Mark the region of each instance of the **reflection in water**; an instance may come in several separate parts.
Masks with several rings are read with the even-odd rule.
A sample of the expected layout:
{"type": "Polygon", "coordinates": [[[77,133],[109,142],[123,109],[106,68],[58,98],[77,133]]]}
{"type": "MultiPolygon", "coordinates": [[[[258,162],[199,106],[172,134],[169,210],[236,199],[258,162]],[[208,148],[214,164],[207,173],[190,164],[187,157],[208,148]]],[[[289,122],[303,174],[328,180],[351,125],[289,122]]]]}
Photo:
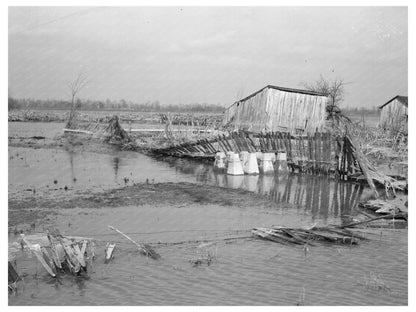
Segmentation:
{"type": "MultiPolygon", "coordinates": [[[[267,197],[281,207],[288,207],[287,203],[299,209],[303,209],[306,213],[311,214],[312,219],[318,218],[325,220],[329,217],[341,217],[342,221],[350,216],[352,211],[358,203],[363,192],[363,186],[359,184],[354,184],[325,176],[310,175],[304,174],[291,174],[260,175],[254,176],[244,175],[238,176],[228,175],[223,171],[218,171],[210,164],[206,164],[191,160],[175,158],[163,158],[163,164],[168,164],[171,169],[165,175],[169,177],[173,175],[184,176],[188,176],[192,182],[193,179],[200,183],[235,189],[244,189],[267,197]]],[[[116,183],[123,169],[121,157],[110,157],[111,166],[114,171],[114,176],[116,183]]],[[[74,161],[75,163],[74,155],[70,153],[71,175],[75,177],[74,161]]],[[[151,171],[158,167],[156,163],[150,163],[146,166],[146,170],[151,171]]],[[[140,178],[146,179],[148,173],[143,173],[141,169],[135,174],[140,178]]],[[[101,175],[95,178],[101,181],[104,179],[105,170],[102,170],[101,175]]]]}
{"type": "Polygon", "coordinates": [[[118,174],[120,163],[120,158],[118,157],[114,157],[112,160],[112,166],[114,170],[114,180],[117,181],[118,179],[118,174]]]}
{"type": "Polygon", "coordinates": [[[240,176],[236,176],[228,175],[224,172],[219,172],[210,165],[182,159],[169,158],[164,160],[166,161],[179,172],[194,175],[198,182],[236,189],[240,188],[266,196],[278,204],[287,203],[303,209],[312,214],[312,219],[318,218],[326,220],[329,215],[336,217],[340,216],[342,220],[347,218],[351,214],[351,210],[357,205],[359,201],[364,189],[363,185],[333,179],[328,176],[322,176],[302,174],[284,174],[252,176],[248,175],[240,176]]]}
{"type": "Polygon", "coordinates": [[[71,177],[71,182],[72,180],[74,184],[76,180],[74,165],[74,154],[76,154],[72,151],[68,151],[70,161],[71,177]]]}

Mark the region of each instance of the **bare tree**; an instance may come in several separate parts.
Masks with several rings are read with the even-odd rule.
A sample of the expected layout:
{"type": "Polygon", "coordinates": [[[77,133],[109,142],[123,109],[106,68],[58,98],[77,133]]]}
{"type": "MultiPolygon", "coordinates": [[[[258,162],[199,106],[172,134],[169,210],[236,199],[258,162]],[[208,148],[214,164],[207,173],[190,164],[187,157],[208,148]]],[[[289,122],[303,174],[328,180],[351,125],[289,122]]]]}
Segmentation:
{"type": "Polygon", "coordinates": [[[88,84],[88,80],[86,74],[81,72],[82,73],[79,73],[76,79],[72,82],[68,84],[68,87],[70,91],[71,99],[71,107],[74,107],[77,94],[88,84]]]}
{"type": "Polygon", "coordinates": [[[323,94],[329,98],[329,102],[326,107],[327,115],[327,119],[333,121],[337,123],[344,122],[351,122],[349,118],[342,114],[340,106],[344,99],[345,87],[346,84],[344,80],[337,78],[333,80],[326,79],[320,74],[320,78],[312,84],[304,82],[300,83],[305,89],[323,94]]]}
{"type": "Polygon", "coordinates": [[[77,106],[81,106],[77,104],[76,98],[78,94],[88,83],[88,78],[85,73],[81,72],[74,81],[69,83],[68,86],[71,98],[71,110],[68,122],[67,123],[66,127],[70,129],[74,127],[74,120],[76,112],[77,106]]]}

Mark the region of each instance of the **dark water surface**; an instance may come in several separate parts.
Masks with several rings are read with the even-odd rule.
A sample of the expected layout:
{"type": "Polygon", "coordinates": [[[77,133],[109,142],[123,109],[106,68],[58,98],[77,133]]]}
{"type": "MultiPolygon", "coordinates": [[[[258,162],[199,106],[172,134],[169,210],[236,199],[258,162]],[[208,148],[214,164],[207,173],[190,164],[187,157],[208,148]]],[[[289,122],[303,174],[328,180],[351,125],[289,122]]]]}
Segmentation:
{"type": "MultiPolygon", "coordinates": [[[[322,177],[303,175],[234,177],[215,172],[211,165],[171,158],[161,161],[133,152],[120,152],[112,154],[73,153],[62,150],[21,148],[9,147],[9,198],[33,196],[31,189],[36,189],[36,196],[76,196],[77,192],[105,190],[138,182],[186,182],[215,185],[228,188],[240,188],[263,195],[276,204],[274,208],[258,206],[248,207],[191,204],[187,205],[155,207],[150,205],[95,209],[68,208],[57,216],[55,224],[65,234],[80,235],[97,239],[97,258],[94,262],[88,278],[66,276],[58,280],[51,279],[34,258],[25,253],[17,256],[17,271],[25,273],[24,284],[20,282],[18,295],[9,295],[9,305],[297,305],[406,305],[408,301],[408,267],[407,230],[379,229],[369,230],[368,240],[356,246],[309,247],[307,251],[302,247],[283,246],[275,243],[249,238],[252,227],[277,225],[300,226],[315,224],[337,224],[354,213],[356,204],[369,196],[369,191],[359,185],[341,182],[322,177]],[[153,244],[163,258],[157,262],[139,255],[134,246],[106,228],[110,224],[128,233],[135,240],[153,244]],[[103,263],[104,246],[107,241],[117,242],[115,257],[108,265],[103,263]],[[189,261],[208,254],[216,256],[216,260],[209,266],[193,267],[189,261]],[[226,240],[234,237],[241,237],[235,240],[226,240]]],[[[15,241],[18,237],[11,235],[9,241],[15,241]]]]}

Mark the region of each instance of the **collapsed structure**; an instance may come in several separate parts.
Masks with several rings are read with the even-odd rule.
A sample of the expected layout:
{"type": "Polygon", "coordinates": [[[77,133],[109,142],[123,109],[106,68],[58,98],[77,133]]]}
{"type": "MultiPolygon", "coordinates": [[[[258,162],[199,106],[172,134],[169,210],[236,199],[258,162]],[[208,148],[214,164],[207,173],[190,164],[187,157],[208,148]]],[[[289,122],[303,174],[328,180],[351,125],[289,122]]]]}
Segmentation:
{"type": "Polygon", "coordinates": [[[231,126],[236,130],[247,130],[255,132],[267,131],[265,132],[278,131],[288,132],[293,134],[300,133],[314,133],[322,130],[325,123],[326,115],[326,109],[328,102],[328,97],[321,93],[310,91],[268,85],[256,92],[236,102],[226,109],[225,116],[225,123],[231,126]]]}

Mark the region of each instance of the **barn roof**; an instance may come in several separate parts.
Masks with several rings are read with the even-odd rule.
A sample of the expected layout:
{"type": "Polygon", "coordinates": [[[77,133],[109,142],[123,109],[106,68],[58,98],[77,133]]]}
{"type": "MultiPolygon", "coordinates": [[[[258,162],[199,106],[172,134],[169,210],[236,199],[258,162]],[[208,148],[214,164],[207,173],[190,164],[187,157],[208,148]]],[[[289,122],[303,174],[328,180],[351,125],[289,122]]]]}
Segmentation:
{"type": "Polygon", "coordinates": [[[402,96],[398,95],[394,97],[390,100],[384,104],[380,106],[379,105],[379,110],[380,109],[387,105],[393,101],[397,99],[400,103],[407,107],[408,107],[408,96],[402,96]]]}
{"type": "Polygon", "coordinates": [[[290,88],[277,86],[271,85],[267,85],[261,89],[238,101],[232,104],[231,106],[241,101],[244,101],[256,95],[264,90],[269,88],[287,92],[297,93],[310,95],[317,96],[328,96],[324,94],[317,92],[307,90],[297,89],[290,88]]]}

